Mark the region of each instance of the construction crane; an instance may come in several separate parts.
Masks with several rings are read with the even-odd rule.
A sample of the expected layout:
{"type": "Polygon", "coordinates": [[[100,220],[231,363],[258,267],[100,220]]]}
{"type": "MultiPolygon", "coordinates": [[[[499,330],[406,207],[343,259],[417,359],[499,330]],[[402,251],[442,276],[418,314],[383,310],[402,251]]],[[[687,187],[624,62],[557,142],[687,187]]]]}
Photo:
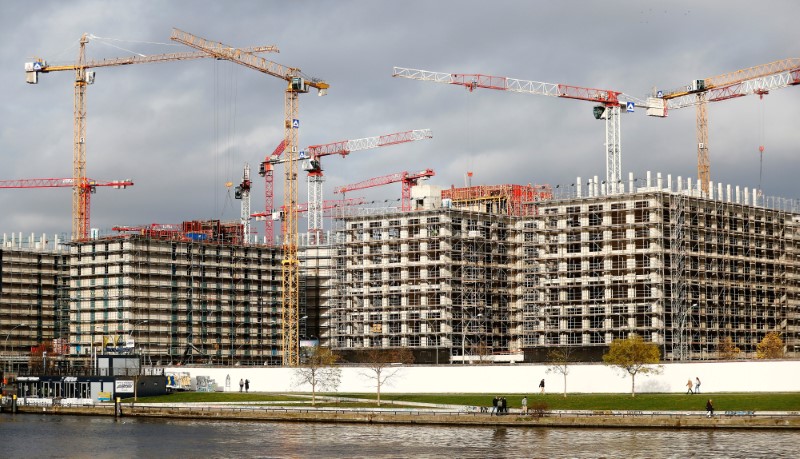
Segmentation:
{"type": "MultiPolygon", "coordinates": [[[[86,87],[95,82],[95,72],[86,70],[93,68],[119,66],[143,63],[152,63],[213,57],[206,53],[198,52],[170,53],[147,56],[133,56],[100,60],[86,60],[85,46],[94,35],[84,33],[79,42],[78,60],[73,64],[63,65],[50,65],[43,59],[25,63],[26,83],[37,84],[40,73],[46,73],[62,71],[75,71],[74,94],[73,165],[72,232],[72,240],[82,240],[88,237],[90,224],[89,215],[89,203],[86,173],[86,101],[85,97],[86,87]]],[[[279,52],[275,46],[251,47],[251,52],[279,52]]]]}
{"type": "Polygon", "coordinates": [[[364,189],[399,182],[402,184],[401,200],[401,211],[406,212],[411,210],[410,200],[411,194],[411,187],[417,185],[419,180],[425,180],[435,175],[433,169],[426,169],[416,173],[404,172],[396,173],[380,177],[372,178],[358,183],[347,185],[337,188],[334,192],[338,194],[343,194],[350,191],[364,189]]]}
{"type": "Polygon", "coordinates": [[[281,226],[283,235],[282,244],[283,255],[282,264],[282,333],[283,365],[296,367],[299,363],[299,278],[298,239],[298,221],[296,208],[298,191],[297,180],[297,154],[300,123],[298,102],[299,94],[309,92],[310,88],[317,89],[319,95],[326,95],[330,84],[315,78],[309,78],[297,68],[287,67],[265,59],[240,49],[235,49],[218,42],[209,41],[174,28],[171,39],[221,59],[225,59],[272,76],[285,80],[288,84],[285,90],[284,121],[284,144],[287,161],[284,170],[284,206],[286,210],[281,226]]]}
{"type": "Polygon", "coordinates": [[[245,162],[242,179],[241,183],[236,187],[234,195],[235,199],[241,200],[241,210],[240,217],[243,230],[243,238],[246,244],[250,242],[250,221],[251,217],[250,213],[251,205],[250,195],[251,185],[249,164],[245,162]]]}
{"type": "MultiPolygon", "coordinates": [[[[322,231],[323,227],[322,214],[323,192],[322,185],[324,179],[321,161],[322,157],[339,154],[344,158],[352,152],[366,150],[432,138],[432,133],[430,129],[420,129],[400,132],[384,135],[351,140],[346,140],[319,145],[313,145],[300,152],[300,157],[303,161],[303,170],[307,171],[308,197],[308,232],[318,236],[322,231]]],[[[271,165],[282,164],[287,160],[273,154],[271,165]]],[[[266,209],[271,209],[273,204],[271,196],[267,196],[266,209]]],[[[312,244],[319,243],[319,237],[309,238],[312,244]]]]}
{"type": "MultiPolygon", "coordinates": [[[[687,86],[676,90],[656,92],[654,100],[660,99],[661,105],[660,110],[648,110],[648,115],[666,117],[670,110],[692,106],[696,106],[696,123],[698,170],[698,176],[703,194],[709,195],[710,168],[707,103],[742,97],[749,94],[757,94],[763,96],[773,90],[800,84],[800,58],[790,58],[727,73],[701,80],[692,80],[687,86]]],[[[763,153],[763,144],[760,148],[763,153]]]]}
{"type": "Polygon", "coordinates": [[[263,220],[265,225],[265,243],[269,245],[274,245],[274,231],[273,220],[269,214],[274,208],[274,178],[273,174],[274,168],[271,161],[281,156],[285,148],[285,138],[279,144],[273,152],[265,158],[265,160],[260,164],[259,175],[263,177],[265,181],[265,188],[264,188],[266,208],[264,214],[252,215],[257,220],[263,220]]]}
{"type": "Polygon", "coordinates": [[[593,113],[596,119],[606,119],[605,143],[606,181],[608,185],[608,193],[616,193],[621,180],[621,137],[620,108],[625,107],[627,112],[633,111],[635,107],[647,107],[646,101],[616,91],[526,80],[478,74],[466,74],[444,73],[398,67],[394,67],[392,76],[417,80],[464,86],[471,92],[477,88],[493,89],[520,93],[589,101],[600,104],[594,107],[593,113]]]}
{"type": "MultiPolygon", "coordinates": [[[[37,178],[33,179],[0,180],[0,188],[5,189],[40,188],[74,188],[74,179],[70,178],[37,178]]],[[[88,223],[90,212],[90,196],[95,193],[97,187],[111,187],[117,189],[125,189],[129,186],[133,186],[134,182],[129,180],[107,181],[99,181],[91,179],[84,179],[80,185],[85,196],[85,216],[88,223]]]]}

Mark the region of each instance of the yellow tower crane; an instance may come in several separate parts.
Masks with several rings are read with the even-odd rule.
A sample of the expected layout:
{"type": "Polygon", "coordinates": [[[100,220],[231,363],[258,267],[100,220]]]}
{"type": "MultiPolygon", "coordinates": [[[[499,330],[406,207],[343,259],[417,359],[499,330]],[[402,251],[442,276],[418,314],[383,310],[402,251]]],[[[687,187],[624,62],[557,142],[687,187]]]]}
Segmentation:
{"type": "Polygon", "coordinates": [[[207,40],[174,28],[170,39],[207,53],[216,58],[229,60],[247,67],[287,81],[288,85],[285,91],[285,101],[284,140],[286,160],[284,172],[284,202],[285,216],[282,222],[282,247],[283,251],[282,268],[282,307],[281,316],[283,364],[287,366],[297,366],[299,362],[299,289],[298,231],[298,213],[297,209],[298,197],[297,169],[299,118],[298,97],[300,93],[307,93],[312,87],[318,90],[320,96],[325,95],[329,87],[328,83],[320,80],[306,77],[299,69],[284,66],[257,56],[243,49],[235,49],[221,43],[207,40]]]}
{"type": "Polygon", "coordinates": [[[669,110],[673,110],[690,106],[696,106],[696,124],[698,167],[698,179],[703,193],[709,195],[710,169],[707,103],[731,99],[753,94],[764,95],[773,90],[800,84],[800,58],[788,58],[699,80],[692,80],[687,86],[669,91],[660,91],[647,100],[652,104],[662,98],[662,107],[657,110],[648,110],[648,115],[666,117],[669,110]]]}
{"type": "MultiPolygon", "coordinates": [[[[63,71],[75,71],[74,96],[73,164],[72,235],[72,240],[83,240],[88,238],[90,225],[89,202],[89,185],[86,176],[86,102],[85,98],[86,86],[94,83],[95,73],[86,69],[145,63],[151,63],[214,57],[205,52],[193,52],[173,53],[144,56],[133,56],[100,60],[86,60],[85,46],[93,36],[85,33],[80,38],[78,59],[74,64],[62,65],[49,65],[43,58],[25,64],[26,81],[31,84],[37,84],[40,73],[63,71]]],[[[263,46],[246,49],[250,52],[279,52],[276,46],[263,46]]]]}

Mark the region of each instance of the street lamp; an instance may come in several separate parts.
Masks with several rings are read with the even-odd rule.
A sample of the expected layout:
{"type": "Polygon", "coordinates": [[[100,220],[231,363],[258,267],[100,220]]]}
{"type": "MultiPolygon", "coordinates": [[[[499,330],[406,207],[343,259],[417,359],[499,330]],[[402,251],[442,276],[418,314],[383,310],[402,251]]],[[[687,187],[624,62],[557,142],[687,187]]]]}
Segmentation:
{"type": "Polygon", "coordinates": [[[479,313],[471,319],[468,320],[466,324],[466,328],[462,330],[462,365],[466,365],[465,344],[466,334],[472,321],[476,318],[480,318],[483,317],[483,313],[479,313]]]}

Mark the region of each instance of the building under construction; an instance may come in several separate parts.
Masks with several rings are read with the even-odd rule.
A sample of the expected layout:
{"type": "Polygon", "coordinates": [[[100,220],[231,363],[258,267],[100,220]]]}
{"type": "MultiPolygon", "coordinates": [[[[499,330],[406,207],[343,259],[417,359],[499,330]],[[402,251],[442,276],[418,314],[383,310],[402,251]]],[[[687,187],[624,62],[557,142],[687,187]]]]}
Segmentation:
{"type": "Polygon", "coordinates": [[[42,355],[60,355],[68,350],[61,339],[56,340],[58,328],[66,327],[68,318],[60,314],[62,302],[62,284],[67,278],[67,257],[64,248],[60,246],[56,238],[49,242],[44,235],[38,239],[32,235],[26,238],[12,234],[9,238],[4,234],[0,251],[0,337],[3,341],[2,355],[3,369],[11,371],[41,362],[42,355]]]}
{"type": "Polygon", "coordinates": [[[371,348],[411,348],[417,361],[435,363],[478,361],[510,361],[522,359],[520,328],[515,326],[515,315],[521,308],[521,235],[517,221],[524,215],[533,215],[538,198],[549,195],[549,187],[505,185],[440,191],[434,187],[415,187],[411,212],[370,213],[345,219],[339,229],[330,306],[329,346],[349,357],[371,348]]]}
{"type": "MultiPolygon", "coordinates": [[[[613,339],[637,334],[660,345],[665,360],[755,358],[756,345],[770,332],[779,332],[791,358],[800,352],[799,319],[800,214],[795,200],[767,199],[752,191],[711,186],[707,195],[686,181],[659,178],[604,193],[597,180],[566,189],[526,185],[479,186],[441,190],[431,186],[414,186],[409,212],[395,208],[358,208],[337,216],[333,234],[301,240],[300,345],[319,342],[353,360],[371,348],[410,348],[419,363],[542,361],[553,347],[569,347],[578,359],[597,360],[613,339]]],[[[27,360],[32,348],[70,355],[76,364],[89,365],[93,353],[140,352],[149,364],[281,364],[281,254],[278,247],[243,243],[240,223],[202,222],[119,229],[122,233],[68,244],[69,252],[6,241],[2,251],[2,287],[0,325],[8,353],[27,360]]]]}
{"type": "Polygon", "coordinates": [[[665,361],[755,357],[756,345],[772,330],[781,334],[789,356],[796,357],[800,348],[798,314],[798,243],[798,203],[779,199],[767,200],[751,190],[718,186],[707,197],[679,178],[674,187],[670,176],[665,182],[660,177],[637,187],[632,178],[627,191],[605,194],[596,180],[583,189],[579,185],[554,197],[551,187],[507,185],[444,190],[439,201],[432,195],[429,202],[409,212],[369,213],[344,220],[336,253],[334,285],[331,291],[329,346],[347,355],[375,347],[408,347],[415,351],[418,361],[433,362],[544,360],[549,349],[568,346],[576,359],[598,360],[611,341],[635,333],[661,346],[665,361]],[[730,339],[724,353],[719,344],[730,339]]]}
{"type": "Polygon", "coordinates": [[[241,226],[211,222],[187,222],[174,229],[165,228],[130,230],[128,234],[73,243],[70,248],[69,302],[71,355],[88,359],[99,352],[139,352],[146,357],[147,363],[164,365],[185,363],[262,365],[280,363],[281,295],[280,251],[273,247],[241,244],[241,226]]]}

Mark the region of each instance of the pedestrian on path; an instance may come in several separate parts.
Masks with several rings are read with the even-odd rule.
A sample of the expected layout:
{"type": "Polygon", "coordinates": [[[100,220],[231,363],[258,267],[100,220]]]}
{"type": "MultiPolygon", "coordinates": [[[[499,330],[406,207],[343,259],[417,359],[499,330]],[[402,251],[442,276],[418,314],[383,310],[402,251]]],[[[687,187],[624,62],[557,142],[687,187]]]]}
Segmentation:
{"type": "Polygon", "coordinates": [[[246,379],[245,382],[245,391],[246,393],[249,392],[250,383],[249,379],[246,379]]]}
{"type": "Polygon", "coordinates": [[[545,392],[545,381],[546,380],[542,379],[539,384],[540,392],[540,394],[544,394],[545,392]]]}
{"type": "Polygon", "coordinates": [[[687,388],[687,394],[692,394],[694,393],[692,387],[693,389],[693,383],[690,378],[686,384],[687,388]]]}
{"type": "Polygon", "coordinates": [[[240,391],[241,393],[243,390],[244,384],[244,380],[242,379],[241,378],[239,383],[240,391]]]}
{"type": "Polygon", "coordinates": [[[497,413],[499,400],[499,396],[495,396],[492,402],[492,408],[490,413],[490,417],[491,416],[497,413]]]}
{"type": "Polygon", "coordinates": [[[523,414],[527,414],[528,410],[527,405],[527,396],[524,396],[521,402],[521,411],[523,414]]]}
{"type": "Polygon", "coordinates": [[[695,394],[699,394],[700,392],[700,388],[701,382],[699,378],[700,377],[696,377],[695,386],[695,394]]]}
{"type": "Polygon", "coordinates": [[[711,399],[708,399],[707,404],[706,402],[707,417],[713,417],[714,409],[713,404],[711,399]]]}

